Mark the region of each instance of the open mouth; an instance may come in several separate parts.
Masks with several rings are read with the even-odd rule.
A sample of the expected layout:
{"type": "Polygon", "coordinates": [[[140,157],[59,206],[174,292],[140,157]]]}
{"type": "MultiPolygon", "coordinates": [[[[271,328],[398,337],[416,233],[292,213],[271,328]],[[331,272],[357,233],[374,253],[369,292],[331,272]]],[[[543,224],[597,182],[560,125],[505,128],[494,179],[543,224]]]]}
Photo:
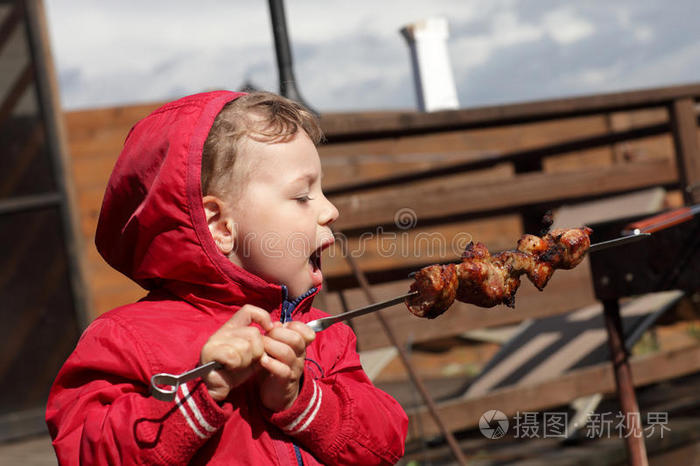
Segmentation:
{"type": "Polygon", "coordinates": [[[309,258],[309,262],[312,266],[312,270],[315,272],[321,269],[321,254],[323,247],[319,247],[313,252],[309,258]]]}
{"type": "Polygon", "coordinates": [[[308,261],[311,267],[311,275],[314,286],[318,286],[322,283],[323,277],[321,270],[321,259],[322,251],[327,248],[331,246],[335,241],[331,240],[323,243],[322,245],[315,249],[309,257],[308,261]]]}

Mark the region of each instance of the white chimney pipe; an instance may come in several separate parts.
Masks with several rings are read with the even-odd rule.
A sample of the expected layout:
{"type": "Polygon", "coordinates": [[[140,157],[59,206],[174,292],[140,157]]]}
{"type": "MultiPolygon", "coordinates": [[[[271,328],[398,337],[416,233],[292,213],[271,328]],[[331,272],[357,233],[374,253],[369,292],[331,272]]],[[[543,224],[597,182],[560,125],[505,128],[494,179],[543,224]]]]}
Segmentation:
{"type": "Polygon", "coordinates": [[[447,19],[440,17],[426,19],[406,26],[400,31],[407,41],[411,54],[414,79],[419,110],[426,112],[458,108],[459,104],[448,53],[447,48],[447,40],[449,33],[447,19]]]}

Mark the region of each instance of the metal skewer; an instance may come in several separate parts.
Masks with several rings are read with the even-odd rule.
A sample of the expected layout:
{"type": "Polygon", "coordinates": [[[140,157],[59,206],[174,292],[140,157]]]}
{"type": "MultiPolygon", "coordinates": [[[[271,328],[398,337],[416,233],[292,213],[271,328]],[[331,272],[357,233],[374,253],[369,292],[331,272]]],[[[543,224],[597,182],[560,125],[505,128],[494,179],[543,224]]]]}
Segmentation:
{"type": "MultiPolygon", "coordinates": [[[[652,234],[648,233],[641,233],[637,232],[632,234],[593,244],[588,248],[587,253],[591,253],[610,248],[615,247],[649,238],[652,234]]],[[[413,278],[417,272],[415,271],[408,274],[408,278],[413,278]]],[[[461,262],[461,258],[460,259],[445,263],[447,264],[452,263],[457,263],[461,262]]]]}
{"type": "Polygon", "coordinates": [[[217,361],[211,361],[184,373],[176,375],[165,373],[154,374],[151,379],[151,395],[155,398],[162,401],[174,401],[178,389],[181,384],[205,375],[210,371],[220,369],[224,366],[217,361]]]}
{"type": "Polygon", "coordinates": [[[587,253],[595,252],[609,248],[618,246],[638,241],[649,237],[652,235],[649,233],[635,233],[630,235],[617,238],[610,240],[597,243],[590,246],[587,253]]]}
{"type": "Polygon", "coordinates": [[[409,293],[384,301],[373,304],[334,316],[325,317],[308,322],[307,325],[317,332],[321,331],[336,323],[367,314],[402,302],[407,298],[418,294],[418,291],[414,291],[409,293]]]}

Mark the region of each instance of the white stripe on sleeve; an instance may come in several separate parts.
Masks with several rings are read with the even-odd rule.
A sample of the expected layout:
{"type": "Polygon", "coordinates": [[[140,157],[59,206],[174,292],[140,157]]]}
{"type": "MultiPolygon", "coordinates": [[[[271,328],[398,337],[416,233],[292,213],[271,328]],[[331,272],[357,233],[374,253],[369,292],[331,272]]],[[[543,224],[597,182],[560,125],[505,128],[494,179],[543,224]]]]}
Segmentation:
{"type": "Polygon", "coordinates": [[[197,406],[194,400],[190,395],[186,384],[180,385],[183,397],[187,402],[195,418],[199,423],[202,428],[211,433],[215,432],[217,430],[209,424],[204,418],[197,406]]]}
{"type": "Polygon", "coordinates": [[[304,418],[314,405],[316,400],[319,389],[315,381],[313,381],[314,389],[312,397],[309,403],[302,413],[292,422],[288,425],[283,428],[288,431],[294,429],[304,418]]]}
{"type": "Polygon", "coordinates": [[[318,412],[321,405],[322,399],[322,390],[319,389],[318,394],[318,401],[316,404],[316,406],[306,422],[302,425],[302,427],[291,433],[298,433],[304,431],[313,420],[318,412]]]}
{"type": "Polygon", "coordinates": [[[204,439],[208,437],[199,430],[190,417],[185,407],[182,399],[180,399],[179,395],[176,395],[175,401],[178,407],[186,421],[193,431],[197,436],[204,439]]]}

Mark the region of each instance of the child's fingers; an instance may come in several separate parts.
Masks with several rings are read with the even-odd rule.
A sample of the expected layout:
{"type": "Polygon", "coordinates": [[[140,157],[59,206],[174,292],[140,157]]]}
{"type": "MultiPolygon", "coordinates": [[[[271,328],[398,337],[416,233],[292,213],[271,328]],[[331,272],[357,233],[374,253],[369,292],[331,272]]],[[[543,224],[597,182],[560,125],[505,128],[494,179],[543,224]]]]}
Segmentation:
{"type": "Polygon", "coordinates": [[[260,363],[261,366],[268,371],[268,373],[272,375],[281,379],[289,379],[292,375],[292,368],[288,365],[266,354],[261,358],[260,363]]]}
{"type": "MultiPolygon", "coordinates": [[[[230,370],[234,370],[250,366],[250,365],[254,358],[255,345],[246,339],[237,339],[225,344],[220,345],[217,349],[217,360],[230,370]]],[[[261,354],[256,357],[259,359],[261,354]]]]}
{"type": "Polygon", "coordinates": [[[200,363],[205,364],[211,361],[217,361],[222,364],[223,368],[206,374],[203,378],[210,395],[219,402],[226,398],[231,390],[243,383],[260,367],[259,362],[265,354],[264,342],[260,327],[263,333],[269,331],[274,327],[268,312],[261,308],[250,305],[246,305],[241,308],[210,337],[201,349],[200,358],[200,363]]]}
{"type": "Polygon", "coordinates": [[[251,327],[240,329],[236,332],[225,333],[218,339],[202,348],[201,362],[206,363],[214,359],[230,369],[235,369],[249,366],[252,362],[260,359],[264,353],[264,344],[262,337],[257,329],[251,327]]]}
{"type": "Polygon", "coordinates": [[[241,327],[248,326],[252,323],[258,323],[266,332],[272,329],[273,325],[271,321],[269,312],[259,307],[247,304],[242,306],[225,325],[233,327],[241,327]]]}
{"type": "Polygon", "coordinates": [[[262,340],[257,329],[253,329],[258,333],[258,339],[235,338],[230,341],[207,345],[203,349],[201,357],[203,364],[215,359],[225,367],[206,374],[203,378],[212,397],[218,401],[225,399],[231,389],[238,386],[247,380],[254,372],[258,366],[258,362],[264,353],[262,340]]]}
{"type": "Polygon", "coordinates": [[[289,366],[295,364],[296,360],[304,355],[304,350],[298,353],[293,347],[281,341],[265,336],[263,339],[265,353],[270,357],[275,359],[289,366]]]}
{"type": "Polygon", "coordinates": [[[202,348],[200,357],[202,365],[215,359],[231,369],[238,367],[244,367],[260,359],[264,353],[264,343],[259,330],[255,327],[229,328],[224,327],[218,330],[202,348]]]}
{"type": "Polygon", "coordinates": [[[313,342],[317,334],[307,325],[301,322],[297,321],[293,321],[284,324],[287,329],[293,330],[301,335],[305,342],[306,346],[313,342]]]}
{"type": "MultiPolygon", "coordinates": [[[[239,385],[249,377],[252,373],[252,369],[248,369],[234,374],[228,371],[224,370],[213,371],[207,375],[211,385],[217,389],[223,389],[224,395],[224,399],[232,387],[233,388],[239,385]]],[[[220,397],[216,398],[220,401],[220,397]]]]}
{"type": "Polygon", "coordinates": [[[278,327],[269,332],[266,336],[267,338],[272,339],[290,347],[297,356],[304,354],[307,345],[308,345],[304,337],[299,332],[287,327],[278,327]]]}

